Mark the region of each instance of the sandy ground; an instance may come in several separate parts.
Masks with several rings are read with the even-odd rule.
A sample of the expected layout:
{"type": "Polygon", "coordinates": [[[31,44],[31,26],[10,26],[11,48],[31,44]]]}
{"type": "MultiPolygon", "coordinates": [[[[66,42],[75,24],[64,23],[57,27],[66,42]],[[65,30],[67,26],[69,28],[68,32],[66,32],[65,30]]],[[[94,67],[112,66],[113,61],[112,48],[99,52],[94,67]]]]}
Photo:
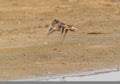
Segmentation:
{"type": "Polygon", "coordinates": [[[114,0],[116,1],[110,0],[0,0],[0,80],[8,80],[25,78],[32,77],[51,75],[67,73],[76,72],[87,70],[92,70],[109,67],[116,66],[120,66],[120,27],[120,4],[119,0],[114,0]],[[51,21],[56,18],[68,24],[71,24],[78,28],[78,31],[72,32],[68,32],[67,36],[63,42],[58,32],[56,32],[47,38],[45,33],[51,21]]]}

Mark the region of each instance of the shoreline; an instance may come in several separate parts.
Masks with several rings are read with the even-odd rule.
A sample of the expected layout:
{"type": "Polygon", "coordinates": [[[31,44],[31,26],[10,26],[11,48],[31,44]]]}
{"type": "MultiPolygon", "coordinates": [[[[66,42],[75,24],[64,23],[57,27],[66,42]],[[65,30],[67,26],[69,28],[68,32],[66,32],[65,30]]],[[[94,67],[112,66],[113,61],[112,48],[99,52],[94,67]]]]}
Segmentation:
{"type": "MultiPolygon", "coordinates": [[[[78,73],[64,74],[51,76],[39,77],[28,78],[16,80],[7,80],[10,81],[72,81],[70,80],[69,79],[69,78],[73,78],[71,79],[79,77],[80,78],[88,77],[100,75],[105,74],[117,73],[115,72],[120,73],[120,67],[113,67],[111,68],[107,68],[95,70],[86,71],[82,71],[78,73]],[[66,80],[67,79],[69,80],[66,80]]],[[[76,80],[71,80],[74,81],[76,80]]],[[[110,81],[112,81],[111,79],[110,81]]]]}

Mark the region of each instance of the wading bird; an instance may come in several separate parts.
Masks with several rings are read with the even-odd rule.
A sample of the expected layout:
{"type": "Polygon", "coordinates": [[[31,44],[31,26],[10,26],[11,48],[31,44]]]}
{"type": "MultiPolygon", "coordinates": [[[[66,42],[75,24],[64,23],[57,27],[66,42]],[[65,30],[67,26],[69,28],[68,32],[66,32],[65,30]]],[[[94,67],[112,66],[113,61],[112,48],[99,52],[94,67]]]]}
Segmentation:
{"type": "Polygon", "coordinates": [[[57,31],[61,32],[61,34],[64,38],[69,30],[72,31],[74,31],[78,29],[74,27],[75,26],[64,24],[66,23],[63,23],[60,21],[56,19],[54,19],[50,25],[47,31],[47,36],[48,36],[54,32],[57,31]]]}

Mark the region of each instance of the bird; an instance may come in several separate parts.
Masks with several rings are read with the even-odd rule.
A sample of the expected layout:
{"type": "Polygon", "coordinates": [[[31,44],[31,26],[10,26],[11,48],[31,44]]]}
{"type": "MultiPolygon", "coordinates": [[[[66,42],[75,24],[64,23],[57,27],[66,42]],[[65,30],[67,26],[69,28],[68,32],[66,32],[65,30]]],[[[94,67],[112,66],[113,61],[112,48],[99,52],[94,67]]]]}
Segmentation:
{"type": "Polygon", "coordinates": [[[55,32],[55,31],[59,31],[64,39],[64,37],[65,37],[68,31],[74,31],[78,29],[78,28],[75,27],[71,25],[66,24],[62,22],[57,19],[54,19],[51,24],[50,24],[48,29],[47,32],[47,36],[48,36],[55,32]]]}

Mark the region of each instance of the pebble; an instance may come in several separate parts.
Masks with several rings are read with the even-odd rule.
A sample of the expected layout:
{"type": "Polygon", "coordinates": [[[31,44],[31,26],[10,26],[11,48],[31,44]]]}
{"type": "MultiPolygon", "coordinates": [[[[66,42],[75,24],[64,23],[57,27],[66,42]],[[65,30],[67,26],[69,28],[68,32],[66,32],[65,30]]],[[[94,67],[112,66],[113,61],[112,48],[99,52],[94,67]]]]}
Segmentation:
{"type": "Polygon", "coordinates": [[[55,47],[53,50],[57,50],[55,47]]]}
{"type": "Polygon", "coordinates": [[[53,73],[51,72],[47,72],[49,75],[53,73]]]}
{"type": "Polygon", "coordinates": [[[31,29],[31,33],[33,33],[33,31],[35,30],[31,29]]]}
{"type": "Polygon", "coordinates": [[[17,24],[21,24],[21,21],[18,21],[17,24]]]}
{"type": "Polygon", "coordinates": [[[80,46],[80,44],[77,45],[80,46]]]}
{"type": "Polygon", "coordinates": [[[45,42],[44,42],[45,45],[49,43],[45,42]]]}

